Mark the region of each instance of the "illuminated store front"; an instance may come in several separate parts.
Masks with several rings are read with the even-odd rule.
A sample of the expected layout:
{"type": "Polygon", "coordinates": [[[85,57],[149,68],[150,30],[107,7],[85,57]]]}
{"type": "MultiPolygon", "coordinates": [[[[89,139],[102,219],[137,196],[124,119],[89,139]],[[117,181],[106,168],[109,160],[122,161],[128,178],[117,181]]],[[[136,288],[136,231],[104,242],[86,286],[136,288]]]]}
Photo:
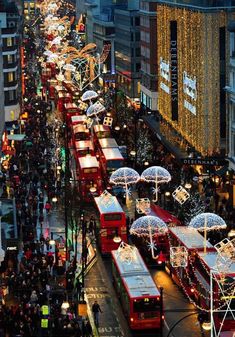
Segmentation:
{"type": "Polygon", "coordinates": [[[164,121],[161,125],[163,133],[167,133],[163,126],[172,127],[182,139],[186,141],[191,147],[204,156],[217,156],[223,153],[221,149],[225,149],[224,141],[226,136],[226,96],[224,90],[226,83],[226,65],[229,60],[228,35],[226,29],[228,22],[228,17],[235,14],[216,9],[185,5],[179,6],[180,0],[178,4],[170,5],[168,0],[168,5],[158,4],[157,9],[157,28],[158,34],[157,39],[158,61],[158,110],[164,121]]]}

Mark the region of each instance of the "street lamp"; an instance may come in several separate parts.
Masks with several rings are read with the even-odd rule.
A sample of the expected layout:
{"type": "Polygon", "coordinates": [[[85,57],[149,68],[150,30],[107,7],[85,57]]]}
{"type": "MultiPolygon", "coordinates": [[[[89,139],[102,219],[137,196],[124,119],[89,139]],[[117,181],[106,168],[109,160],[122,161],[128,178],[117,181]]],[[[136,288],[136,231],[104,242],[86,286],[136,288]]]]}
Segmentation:
{"type": "Polygon", "coordinates": [[[89,190],[91,193],[95,193],[97,190],[98,189],[94,186],[91,186],[89,190]]]}
{"type": "Polygon", "coordinates": [[[192,184],[190,183],[186,183],[185,186],[185,188],[190,190],[192,188],[192,184]]]}
{"type": "Polygon", "coordinates": [[[116,243],[120,243],[122,240],[120,236],[119,237],[118,233],[115,233],[115,236],[113,238],[113,242],[116,243]]]}
{"type": "Polygon", "coordinates": [[[235,229],[231,229],[228,233],[228,237],[231,238],[231,237],[235,237],[235,229]]]}
{"type": "Polygon", "coordinates": [[[202,326],[203,330],[208,331],[210,331],[212,327],[211,326],[211,322],[203,322],[201,326],[202,326]]]}

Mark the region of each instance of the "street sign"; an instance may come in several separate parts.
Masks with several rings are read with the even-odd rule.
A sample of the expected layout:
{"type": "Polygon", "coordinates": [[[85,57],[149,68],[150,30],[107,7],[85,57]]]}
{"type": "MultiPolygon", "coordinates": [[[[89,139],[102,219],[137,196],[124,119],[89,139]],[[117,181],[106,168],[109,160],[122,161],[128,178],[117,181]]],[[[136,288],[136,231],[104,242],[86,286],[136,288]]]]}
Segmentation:
{"type": "Polygon", "coordinates": [[[87,304],[85,303],[86,304],[82,303],[79,303],[78,306],[78,315],[81,316],[87,316],[87,304]]]}

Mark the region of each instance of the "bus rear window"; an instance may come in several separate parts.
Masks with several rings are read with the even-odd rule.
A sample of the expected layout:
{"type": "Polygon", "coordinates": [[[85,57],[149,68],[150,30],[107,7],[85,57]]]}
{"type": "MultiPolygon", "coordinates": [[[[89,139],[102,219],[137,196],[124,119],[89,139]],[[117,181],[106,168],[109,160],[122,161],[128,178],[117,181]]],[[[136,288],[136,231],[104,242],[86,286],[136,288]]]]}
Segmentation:
{"type": "Polygon", "coordinates": [[[134,300],[133,305],[133,311],[136,312],[145,312],[154,311],[158,311],[160,307],[160,297],[159,300],[156,298],[142,298],[144,299],[134,300]]]}
{"type": "Polygon", "coordinates": [[[97,168],[88,168],[84,169],[84,171],[85,174],[92,173],[96,173],[97,172],[97,168]]]}
{"type": "Polygon", "coordinates": [[[104,214],[104,221],[117,221],[122,219],[122,214],[120,213],[111,213],[109,214],[104,214]]]}

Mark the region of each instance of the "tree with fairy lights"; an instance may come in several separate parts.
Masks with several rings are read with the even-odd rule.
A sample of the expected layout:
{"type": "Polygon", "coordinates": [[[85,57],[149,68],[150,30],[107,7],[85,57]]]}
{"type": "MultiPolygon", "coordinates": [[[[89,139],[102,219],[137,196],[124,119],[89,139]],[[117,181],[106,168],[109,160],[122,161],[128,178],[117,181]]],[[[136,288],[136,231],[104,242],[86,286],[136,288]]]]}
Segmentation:
{"type": "Polygon", "coordinates": [[[153,146],[152,142],[151,142],[148,134],[148,130],[144,128],[140,128],[138,133],[137,144],[137,164],[139,165],[143,165],[144,162],[149,162],[149,164],[152,160],[153,146]]]}
{"type": "Polygon", "coordinates": [[[206,208],[205,202],[202,200],[200,195],[197,191],[196,193],[190,195],[192,196],[182,205],[178,215],[179,219],[183,221],[185,224],[189,224],[192,218],[204,212],[206,208]]]}

